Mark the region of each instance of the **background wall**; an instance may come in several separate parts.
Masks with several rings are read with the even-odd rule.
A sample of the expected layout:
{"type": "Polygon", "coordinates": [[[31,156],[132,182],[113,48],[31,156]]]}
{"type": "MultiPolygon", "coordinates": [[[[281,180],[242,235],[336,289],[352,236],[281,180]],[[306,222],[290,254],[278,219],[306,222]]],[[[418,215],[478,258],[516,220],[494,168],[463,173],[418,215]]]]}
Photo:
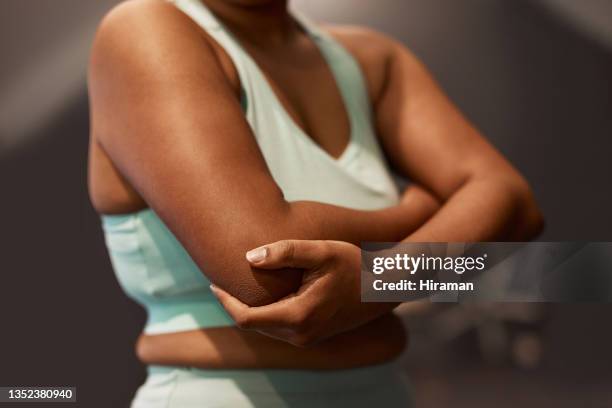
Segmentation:
{"type": "MultiPolygon", "coordinates": [[[[44,0],[3,0],[0,15],[0,170],[0,269],[3,279],[0,289],[0,385],[77,385],[83,407],[124,407],[145,373],[133,357],[132,345],[144,320],[144,313],[121,293],[110,268],[97,219],[86,198],[86,163],[88,111],[84,78],[88,47],[97,22],[114,1],[44,0]]],[[[319,20],[365,24],[400,38],[426,62],[454,101],[523,172],[532,183],[549,222],[543,240],[611,240],[612,191],[610,187],[612,140],[612,56],[609,46],[612,3],[594,0],[575,2],[560,0],[361,0],[358,4],[353,0],[296,0],[293,4],[319,20]]],[[[483,406],[495,400],[497,405],[611,406],[609,362],[612,358],[609,316],[612,308],[606,305],[566,305],[547,308],[545,323],[537,327],[542,337],[544,354],[539,368],[524,372],[505,362],[484,363],[477,349],[473,330],[455,341],[427,344],[427,326],[415,320],[413,346],[406,357],[406,365],[414,381],[420,406],[483,406]],[[509,397],[499,402],[500,391],[509,397]]]]}

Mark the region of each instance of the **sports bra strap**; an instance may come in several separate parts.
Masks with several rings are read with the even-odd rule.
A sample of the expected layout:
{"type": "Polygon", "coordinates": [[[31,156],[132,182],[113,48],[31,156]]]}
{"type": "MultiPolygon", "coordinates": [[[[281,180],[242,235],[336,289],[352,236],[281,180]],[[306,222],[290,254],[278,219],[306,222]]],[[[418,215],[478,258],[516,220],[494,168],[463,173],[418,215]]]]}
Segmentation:
{"type": "Polygon", "coordinates": [[[245,64],[249,58],[239,43],[210,10],[199,0],[167,0],[172,3],[180,10],[192,19],[206,31],[228,54],[232,60],[236,68],[241,79],[247,78],[249,69],[245,64]]]}

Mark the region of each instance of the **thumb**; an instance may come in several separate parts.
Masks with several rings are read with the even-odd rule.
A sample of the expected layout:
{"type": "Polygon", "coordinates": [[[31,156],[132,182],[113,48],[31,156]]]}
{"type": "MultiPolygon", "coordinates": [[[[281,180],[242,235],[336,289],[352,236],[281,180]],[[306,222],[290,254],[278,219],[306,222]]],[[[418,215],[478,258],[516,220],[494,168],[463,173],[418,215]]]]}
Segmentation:
{"type": "Polygon", "coordinates": [[[289,268],[312,269],[318,267],[330,259],[332,252],[329,244],[325,241],[293,240],[283,240],[254,249],[246,253],[246,258],[252,266],[263,269],[274,269],[289,268]]]}

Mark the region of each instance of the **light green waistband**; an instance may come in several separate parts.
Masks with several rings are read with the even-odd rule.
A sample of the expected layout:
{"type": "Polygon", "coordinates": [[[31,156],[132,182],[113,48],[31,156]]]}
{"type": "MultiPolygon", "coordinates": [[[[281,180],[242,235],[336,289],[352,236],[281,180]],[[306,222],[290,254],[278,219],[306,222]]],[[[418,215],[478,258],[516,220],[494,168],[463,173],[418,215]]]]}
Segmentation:
{"type": "Polygon", "coordinates": [[[221,379],[230,380],[237,383],[244,392],[254,392],[263,389],[264,385],[272,385],[277,391],[292,392],[323,392],[327,390],[355,389],[355,387],[374,387],[379,384],[393,382],[402,373],[398,360],[393,360],[387,363],[350,369],[331,370],[266,369],[240,369],[230,370],[202,369],[186,367],[159,366],[155,365],[148,367],[149,376],[162,375],[180,375],[189,377],[220,380],[221,379]]]}
{"type": "Polygon", "coordinates": [[[218,303],[206,302],[168,302],[160,304],[153,304],[148,306],[148,318],[145,330],[145,334],[157,334],[197,329],[204,327],[221,327],[234,325],[234,322],[218,303]]]}

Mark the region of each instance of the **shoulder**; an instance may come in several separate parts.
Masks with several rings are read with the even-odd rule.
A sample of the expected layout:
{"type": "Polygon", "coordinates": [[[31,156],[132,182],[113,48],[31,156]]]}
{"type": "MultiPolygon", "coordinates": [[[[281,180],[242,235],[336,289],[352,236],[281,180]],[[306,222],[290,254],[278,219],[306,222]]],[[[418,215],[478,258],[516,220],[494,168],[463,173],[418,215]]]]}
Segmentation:
{"type": "Polygon", "coordinates": [[[322,28],[326,31],[336,40],[343,45],[358,62],[366,78],[373,103],[377,100],[379,95],[382,93],[389,76],[390,67],[399,56],[416,58],[403,44],[388,35],[367,27],[351,25],[323,25],[322,28]]]}
{"type": "Polygon", "coordinates": [[[329,33],[360,61],[370,66],[381,65],[397,58],[410,58],[419,61],[414,53],[399,41],[385,33],[364,26],[344,25],[324,25],[323,29],[329,33]]]}
{"type": "Polygon", "coordinates": [[[99,25],[91,51],[89,75],[90,82],[110,73],[116,74],[119,69],[125,74],[160,78],[166,75],[179,75],[195,68],[204,69],[221,70],[227,74],[226,64],[219,57],[219,52],[208,35],[189,17],[171,3],[163,0],[128,0],[114,7],[103,19],[99,25]]]}
{"type": "Polygon", "coordinates": [[[94,44],[94,52],[101,47],[110,43],[118,47],[133,45],[166,37],[170,40],[176,36],[187,34],[193,35],[197,33],[195,25],[189,18],[169,2],[161,0],[127,0],[116,6],[107,13],[99,25],[94,44]]]}
{"type": "Polygon", "coordinates": [[[365,26],[347,25],[324,25],[321,27],[351,51],[361,56],[379,57],[384,56],[391,52],[393,48],[397,43],[394,39],[387,35],[378,31],[365,26]]]}
{"type": "Polygon", "coordinates": [[[110,11],[99,24],[91,51],[90,67],[94,74],[101,71],[108,67],[121,68],[128,68],[139,63],[146,65],[156,60],[171,59],[175,56],[175,50],[179,51],[189,47],[190,43],[196,43],[197,31],[189,22],[186,16],[181,15],[180,11],[167,2],[159,0],[130,0],[121,3],[110,11]]]}

